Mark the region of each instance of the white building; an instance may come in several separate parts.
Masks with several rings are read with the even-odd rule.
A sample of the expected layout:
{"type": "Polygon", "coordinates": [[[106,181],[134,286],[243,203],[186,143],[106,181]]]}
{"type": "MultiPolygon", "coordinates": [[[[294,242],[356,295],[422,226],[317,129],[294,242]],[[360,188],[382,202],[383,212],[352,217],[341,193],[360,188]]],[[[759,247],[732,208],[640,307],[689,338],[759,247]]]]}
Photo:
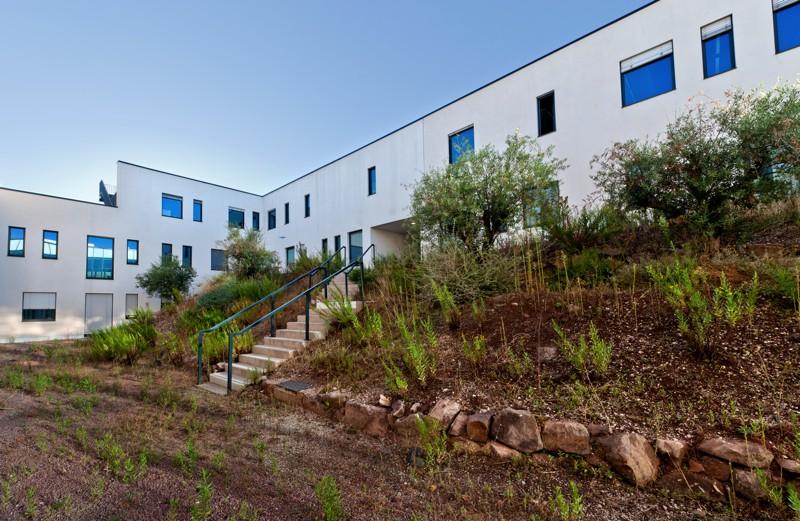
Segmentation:
{"type": "Polygon", "coordinates": [[[76,336],[123,320],[129,309],[147,304],[158,306],[136,287],[134,277],[162,255],[162,247],[193,264],[201,281],[219,267],[218,241],[224,238],[229,218],[250,227],[260,223],[267,245],[287,260],[301,244],[309,251],[334,250],[339,244],[357,247],[374,243],[379,254],[400,250],[405,243],[404,224],[408,218],[409,186],[423,172],[452,160],[454,143],[478,148],[490,144],[500,147],[513,131],[537,137],[543,146],[553,145],[557,156],[567,159],[570,166],[561,176],[561,193],[577,204],[593,191],[589,165],[592,158],[616,141],[655,135],[695,97],[718,100],[729,88],[770,88],[779,81],[796,81],[800,67],[800,0],[659,0],[623,17],[265,195],[253,194],[122,162],[117,165],[117,192],[104,196],[100,204],[0,188],[0,229],[8,234],[7,251],[0,254],[0,341],[76,336]],[[202,209],[199,221],[194,214],[198,202],[202,209]]]}

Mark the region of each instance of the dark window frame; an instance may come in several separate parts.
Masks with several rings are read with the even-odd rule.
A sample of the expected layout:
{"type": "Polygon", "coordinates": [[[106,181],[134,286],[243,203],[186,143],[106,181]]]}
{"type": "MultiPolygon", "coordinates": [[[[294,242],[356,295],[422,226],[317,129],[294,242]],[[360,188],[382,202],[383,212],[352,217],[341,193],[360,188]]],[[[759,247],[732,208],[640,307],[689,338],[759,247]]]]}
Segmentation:
{"type": "Polygon", "coordinates": [[[210,251],[210,271],[226,271],[226,267],[225,250],[218,249],[212,248],[210,251]],[[220,267],[215,267],[214,260],[214,252],[219,252],[222,257],[222,263],[215,266],[222,266],[220,267]]]}
{"type": "Polygon", "coordinates": [[[328,238],[326,237],[327,238],[322,238],[321,243],[321,252],[324,258],[328,256],[328,238]]]}
{"type": "Polygon", "coordinates": [[[285,248],[285,260],[287,268],[291,267],[297,260],[297,251],[295,247],[296,246],[290,246],[285,248]],[[289,261],[289,253],[291,250],[293,259],[291,263],[289,261]]]}
{"type": "Polygon", "coordinates": [[[290,204],[291,203],[288,202],[284,203],[284,223],[285,225],[290,223],[290,204]]]}
{"type": "Polygon", "coordinates": [[[677,80],[675,70],[675,59],[674,40],[663,43],[673,43],[673,51],[669,54],[647,62],[625,72],[621,72],[622,63],[630,58],[619,61],[620,76],[621,96],[622,108],[627,108],[669,93],[677,90],[677,80]],[[653,64],[668,59],[671,61],[671,65],[672,85],[671,89],[662,92],[639,100],[628,104],[625,103],[625,75],[653,64]]]}
{"type": "MultiPolygon", "coordinates": [[[[56,322],[57,301],[58,297],[56,292],[39,292],[33,291],[31,292],[22,292],[21,313],[22,316],[21,319],[22,322],[56,322]],[[25,318],[25,313],[24,300],[25,294],[29,293],[45,293],[49,294],[51,293],[55,295],[54,307],[52,310],[52,318],[25,318]]],[[[34,312],[34,309],[29,310],[34,312]]],[[[41,311],[40,309],[35,311],[41,311]]]]}
{"type": "Polygon", "coordinates": [[[261,231],[260,230],[260,212],[254,211],[252,211],[251,221],[251,225],[252,229],[261,231]]]}
{"type": "Polygon", "coordinates": [[[709,79],[737,69],[735,45],[734,25],[733,14],[731,14],[705,25],[700,28],[701,34],[701,45],[703,68],[703,73],[704,79],[709,79]],[[705,43],[723,36],[729,34],[731,43],[730,50],[731,68],[714,74],[708,75],[707,72],[707,56],[705,43]],[[702,33],[702,28],[730,17],[731,21],[731,28],[728,30],[708,38],[703,38],[702,33]]]}
{"type": "Polygon", "coordinates": [[[193,199],[193,222],[203,222],[203,200],[193,199]],[[199,220],[196,215],[195,210],[199,207],[199,220]]]}
{"type": "Polygon", "coordinates": [[[555,98],[555,90],[552,90],[537,97],[537,125],[538,137],[540,137],[553,133],[557,131],[556,105],[555,98]],[[552,130],[545,132],[543,131],[542,118],[542,101],[548,98],[552,98],[552,130]]]}
{"type": "Polygon", "coordinates": [[[235,227],[241,229],[246,229],[246,210],[234,207],[228,207],[228,228],[235,227]],[[233,223],[231,219],[231,214],[235,212],[241,213],[241,226],[238,225],[238,223],[233,223]]]}
{"type": "Polygon", "coordinates": [[[27,232],[25,227],[13,226],[8,226],[7,247],[7,256],[12,257],[21,258],[25,258],[25,253],[27,238],[27,232]],[[20,254],[12,253],[11,246],[11,241],[12,239],[11,234],[12,230],[22,230],[22,249],[20,254]]]}
{"type": "Polygon", "coordinates": [[[174,257],[174,247],[172,243],[168,243],[162,242],[161,245],[161,256],[162,260],[163,258],[168,256],[170,257],[174,257]],[[165,255],[165,246],[169,246],[169,253],[165,255]]]}
{"type": "Polygon", "coordinates": [[[796,2],[785,6],[777,10],[773,9],[773,26],[774,46],[776,55],[785,53],[790,51],[794,49],[800,48],[800,43],[791,47],[786,48],[782,50],[779,49],[778,28],[778,14],[787,10],[794,8],[800,9],[800,2],[796,2]]]}
{"type": "Polygon", "coordinates": [[[86,270],[85,272],[87,280],[114,280],[115,272],[115,238],[106,236],[92,235],[87,234],[86,239],[86,270]],[[100,239],[111,239],[111,249],[112,253],[111,262],[111,277],[89,277],[89,260],[88,247],[89,241],[92,237],[100,239]]]}
{"type": "Polygon", "coordinates": [[[304,197],[304,218],[309,218],[311,214],[311,203],[310,194],[305,194],[304,197]]]}
{"type": "Polygon", "coordinates": [[[276,229],[277,225],[277,216],[276,209],[273,208],[273,209],[267,211],[267,220],[268,230],[276,229]]]}
{"type": "Polygon", "coordinates": [[[370,196],[377,194],[377,171],[376,166],[372,166],[367,169],[368,191],[367,195],[370,196]]]}
{"type": "Polygon", "coordinates": [[[360,248],[362,252],[355,258],[362,256],[364,251],[364,246],[363,237],[364,239],[363,229],[359,229],[348,232],[348,241],[347,248],[348,262],[352,262],[354,261],[352,249],[353,248],[352,241],[352,236],[355,234],[360,234],[361,238],[361,245],[357,247],[360,248]]]}
{"type": "Polygon", "coordinates": [[[172,194],[166,193],[162,193],[162,198],[161,215],[168,218],[183,219],[183,197],[172,194]],[[163,203],[165,198],[168,199],[176,200],[180,202],[180,216],[166,215],[164,213],[164,207],[163,203]]]}
{"type": "Polygon", "coordinates": [[[192,246],[188,245],[182,245],[181,266],[186,267],[193,267],[193,250],[192,246]],[[188,250],[188,265],[186,262],[187,256],[186,254],[188,250]]]}
{"type": "Polygon", "coordinates": [[[58,260],[59,244],[59,232],[55,230],[42,230],[42,259],[49,260],[58,260]],[[55,248],[56,252],[55,255],[49,255],[45,254],[45,235],[48,233],[55,233],[55,248]]]}
{"type": "Polygon", "coordinates": [[[140,245],[139,240],[127,239],[126,242],[126,265],[139,265],[140,251],[139,247],[140,245]],[[129,258],[128,253],[130,250],[130,243],[135,243],[136,245],[135,252],[136,250],[136,258],[135,262],[131,262],[129,258]]]}
{"type": "MultiPolygon", "coordinates": [[[[474,153],[476,147],[475,138],[475,129],[474,124],[472,124],[448,134],[448,163],[453,165],[456,161],[453,160],[453,147],[452,142],[453,138],[466,132],[472,129],[472,152],[474,153]]],[[[459,153],[459,159],[464,153],[463,151],[459,153]]]]}

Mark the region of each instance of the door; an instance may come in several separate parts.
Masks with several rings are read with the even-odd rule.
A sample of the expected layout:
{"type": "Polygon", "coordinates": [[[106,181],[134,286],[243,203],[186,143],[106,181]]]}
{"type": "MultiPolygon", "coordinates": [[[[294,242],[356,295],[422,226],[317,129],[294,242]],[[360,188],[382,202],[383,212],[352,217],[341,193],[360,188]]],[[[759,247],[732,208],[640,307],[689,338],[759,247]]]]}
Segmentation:
{"type": "Polygon", "coordinates": [[[113,322],[113,294],[87,293],[85,296],[85,332],[90,333],[97,330],[111,327],[113,322]]]}
{"type": "Polygon", "coordinates": [[[363,246],[362,231],[358,230],[349,233],[349,259],[351,263],[356,259],[361,256],[363,250],[363,246]]]}

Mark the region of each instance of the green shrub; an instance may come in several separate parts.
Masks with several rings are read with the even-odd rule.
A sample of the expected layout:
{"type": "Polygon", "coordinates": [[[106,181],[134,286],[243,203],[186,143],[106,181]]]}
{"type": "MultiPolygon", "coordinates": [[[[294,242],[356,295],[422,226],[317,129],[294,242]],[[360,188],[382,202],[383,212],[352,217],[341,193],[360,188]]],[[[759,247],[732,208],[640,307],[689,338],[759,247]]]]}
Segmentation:
{"type": "Polygon", "coordinates": [[[408,383],[402,371],[391,358],[388,357],[381,361],[385,372],[385,377],[386,385],[390,392],[395,395],[404,395],[408,390],[408,383]]]}
{"type": "Polygon", "coordinates": [[[462,348],[465,358],[474,365],[480,364],[485,358],[487,354],[486,341],[485,337],[481,335],[474,337],[471,341],[462,336],[462,348]]]}
{"type": "Polygon", "coordinates": [[[341,496],[334,478],[330,476],[324,476],[314,487],[315,494],[320,503],[324,517],[326,521],[339,521],[344,518],[344,511],[341,502],[341,496]]]}
{"type": "Polygon", "coordinates": [[[425,463],[429,470],[432,470],[445,461],[447,457],[447,443],[448,439],[446,431],[441,423],[437,420],[429,416],[415,420],[419,438],[419,445],[423,450],[425,457],[425,463]]]}
{"type": "Polygon", "coordinates": [[[173,303],[179,297],[187,294],[196,275],[195,270],[190,266],[183,266],[173,255],[164,255],[145,272],[136,276],[137,286],[145,290],[149,296],[159,296],[163,303],[173,303]]]}
{"type": "Polygon", "coordinates": [[[23,389],[25,382],[23,374],[20,368],[10,368],[5,371],[2,381],[2,385],[13,390],[19,390],[23,389]]]}
{"type": "Polygon", "coordinates": [[[127,323],[117,326],[92,332],[89,336],[89,352],[91,357],[97,360],[105,360],[132,365],[140,355],[154,347],[157,336],[155,325],[154,316],[151,310],[142,308],[137,310],[127,323]]]}
{"type": "MultiPolygon", "coordinates": [[[[220,311],[226,315],[233,312],[233,308],[238,301],[245,301],[249,304],[265,297],[280,287],[280,283],[275,279],[269,276],[263,276],[258,278],[244,279],[239,279],[232,277],[225,278],[219,283],[208,289],[198,298],[197,307],[204,311],[220,311]]],[[[224,315],[220,320],[225,319],[224,315]]]]}
{"type": "Polygon", "coordinates": [[[460,311],[451,292],[448,289],[446,285],[440,285],[432,280],[431,285],[435,299],[442,314],[445,323],[452,329],[457,329],[459,322],[459,317],[460,311]]]}
{"type": "Polygon", "coordinates": [[[201,472],[201,476],[197,486],[197,498],[190,509],[191,521],[205,521],[209,519],[211,515],[211,502],[213,494],[213,485],[207,472],[204,468],[201,472]]]}
{"type": "Polygon", "coordinates": [[[769,280],[769,284],[764,288],[766,293],[770,296],[777,298],[791,305],[792,309],[800,316],[800,265],[795,265],[793,268],[776,264],[769,264],[764,270],[769,280]]]}
{"type": "Polygon", "coordinates": [[[571,207],[563,200],[542,215],[541,226],[545,233],[548,241],[556,247],[570,254],[576,254],[584,250],[594,249],[614,242],[625,231],[629,224],[627,218],[624,213],[609,205],[585,205],[578,207],[571,207]]]}
{"type": "Polygon", "coordinates": [[[588,380],[592,372],[603,375],[607,372],[610,364],[613,347],[611,343],[601,338],[597,329],[592,321],[589,325],[589,337],[588,342],[584,334],[580,335],[577,343],[571,341],[554,320],[552,326],[557,337],[557,341],[562,352],[573,367],[588,380]]]}
{"type": "Polygon", "coordinates": [[[226,240],[222,242],[221,247],[224,250],[228,269],[236,278],[241,280],[266,277],[278,279],[280,271],[280,262],[277,254],[266,249],[263,245],[263,239],[261,231],[249,227],[246,231],[235,227],[230,227],[226,240]]]}
{"type": "Polygon", "coordinates": [[[402,315],[397,316],[397,326],[400,331],[405,363],[422,387],[427,385],[428,379],[436,373],[437,359],[436,355],[438,344],[437,338],[433,330],[432,321],[428,320],[421,320],[413,319],[409,321],[402,315]]]}

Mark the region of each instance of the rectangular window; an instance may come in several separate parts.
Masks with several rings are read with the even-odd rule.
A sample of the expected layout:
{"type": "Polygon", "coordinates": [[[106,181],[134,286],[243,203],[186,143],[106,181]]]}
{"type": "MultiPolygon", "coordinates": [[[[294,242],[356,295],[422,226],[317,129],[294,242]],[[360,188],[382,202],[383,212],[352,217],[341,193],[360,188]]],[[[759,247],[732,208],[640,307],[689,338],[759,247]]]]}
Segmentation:
{"type": "Polygon", "coordinates": [[[468,155],[474,152],[475,143],[474,140],[474,127],[470,127],[450,135],[449,138],[449,164],[456,164],[462,156],[468,155]]]}
{"type": "Polygon", "coordinates": [[[323,238],[321,242],[321,248],[323,258],[328,256],[328,240],[327,238],[323,238]]]}
{"type": "Polygon", "coordinates": [[[560,193],[558,182],[555,182],[540,193],[536,191],[525,201],[524,212],[524,227],[531,228],[539,226],[541,223],[542,212],[544,208],[551,207],[551,205],[558,204],[560,193]]]}
{"type": "Polygon", "coordinates": [[[673,42],[668,42],[621,62],[622,103],[624,107],[652,98],[675,89],[676,85],[674,67],[673,42]]]}
{"type": "Polygon", "coordinates": [[[341,241],[341,236],[337,234],[334,238],[334,245],[335,253],[339,256],[340,256],[339,251],[340,250],[342,246],[341,241]]]}
{"type": "Polygon", "coordinates": [[[556,131],[555,98],[554,91],[537,97],[538,123],[538,136],[542,136],[556,131]]]}
{"type": "Polygon", "coordinates": [[[290,220],[290,206],[288,202],[286,202],[284,206],[284,222],[285,224],[289,224],[290,220]]]}
{"type": "Polygon", "coordinates": [[[361,230],[355,230],[357,231],[350,232],[348,236],[349,240],[349,258],[350,262],[352,262],[362,255],[363,249],[363,236],[361,230]]]}
{"type": "Polygon", "coordinates": [[[196,198],[193,202],[193,220],[196,222],[203,222],[203,204],[201,200],[196,200],[196,198]]]}
{"type": "Polygon", "coordinates": [[[128,319],[132,317],[138,308],[138,294],[125,294],[125,318],[128,319]]]}
{"type": "Polygon", "coordinates": [[[86,274],[86,279],[92,279],[113,280],[114,239],[109,237],[91,236],[87,236],[87,251],[86,274]]]}
{"type": "Polygon", "coordinates": [[[25,228],[9,226],[8,235],[8,256],[17,257],[24,257],[25,245],[25,235],[26,231],[25,228]]]}
{"type": "Polygon", "coordinates": [[[162,258],[171,257],[172,257],[173,253],[173,247],[171,243],[162,243],[161,253],[162,257],[162,258]]]}
{"type": "Polygon", "coordinates": [[[268,211],[268,230],[271,230],[276,228],[276,211],[277,210],[273,209],[268,211]]]}
{"type": "Polygon", "coordinates": [[[225,271],[225,251],[217,249],[211,249],[211,271],[225,271]]]}
{"type": "Polygon", "coordinates": [[[295,262],[295,247],[293,246],[291,247],[287,247],[286,250],[286,266],[289,267],[295,262]]]}
{"type": "Polygon", "coordinates": [[[252,212],[252,228],[255,230],[260,230],[260,213],[256,211],[252,212]]]}
{"type": "Polygon", "coordinates": [[[773,5],[774,15],[773,15],[775,39],[776,52],[781,53],[800,46],[800,0],[773,0],[773,5]]]}
{"type": "Polygon", "coordinates": [[[180,219],[182,219],[182,197],[166,194],[162,194],[162,216],[180,219]]]}
{"type": "Polygon", "coordinates": [[[306,194],[304,197],[304,217],[306,218],[310,217],[311,211],[311,203],[310,194],[306,194]]]}
{"type": "Polygon", "coordinates": [[[377,180],[376,167],[373,166],[368,169],[368,196],[376,194],[377,190],[377,180]]]}
{"type": "Polygon", "coordinates": [[[735,68],[735,55],[733,33],[732,16],[729,16],[701,28],[702,47],[703,55],[704,77],[709,78],[728,71],[735,68]]]}
{"type": "Polygon", "coordinates": [[[42,255],[42,259],[58,259],[58,231],[44,230],[43,232],[42,255]]]}
{"type": "Polygon", "coordinates": [[[56,293],[34,292],[23,292],[22,317],[22,322],[35,321],[56,321],[56,293]]]}
{"type": "Polygon", "coordinates": [[[187,267],[192,267],[192,247],[184,245],[182,248],[182,266],[187,267]]]}
{"type": "Polygon", "coordinates": [[[139,261],[139,240],[132,240],[128,239],[127,242],[127,247],[126,260],[127,264],[132,265],[138,265],[139,261]]]}
{"type": "Polygon", "coordinates": [[[245,214],[244,210],[233,208],[229,208],[228,215],[228,226],[243,229],[245,226],[245,214]]]}

